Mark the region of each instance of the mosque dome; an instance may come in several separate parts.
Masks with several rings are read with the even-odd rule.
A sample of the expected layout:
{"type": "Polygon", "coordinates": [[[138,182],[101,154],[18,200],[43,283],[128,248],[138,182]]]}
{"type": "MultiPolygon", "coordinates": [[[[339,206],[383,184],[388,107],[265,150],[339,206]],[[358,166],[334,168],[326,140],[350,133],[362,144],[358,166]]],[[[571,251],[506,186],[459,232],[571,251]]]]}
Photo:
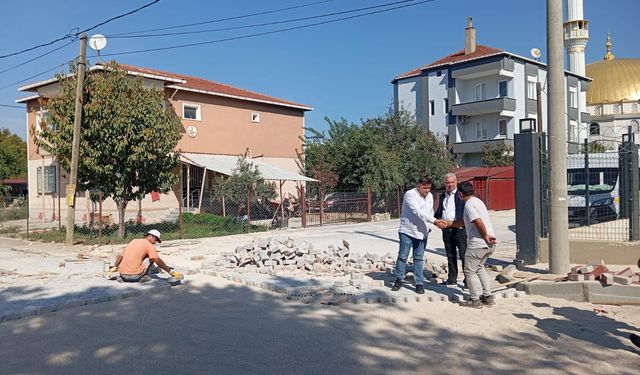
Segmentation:
{"type": "Polygon", "coordinates": [[[611,40],[609,35],[606,43],[607,53],[602,61],[591,63],[586,66],[586,75],[594,80],[589,85],[587,96],[587,105],[593,105],[607,103],[614,103],[636,101],[640,101],[640,59],[628,58],[615,58],[611,51],[611,40]]]}

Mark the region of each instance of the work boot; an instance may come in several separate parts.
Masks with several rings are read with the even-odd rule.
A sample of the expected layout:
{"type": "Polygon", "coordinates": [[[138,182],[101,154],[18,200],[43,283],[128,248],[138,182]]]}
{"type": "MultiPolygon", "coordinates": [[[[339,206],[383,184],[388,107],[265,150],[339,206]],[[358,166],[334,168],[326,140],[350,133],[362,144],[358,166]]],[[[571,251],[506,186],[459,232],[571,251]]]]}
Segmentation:
{"type": "Polygon", "coordinates": [[[424,294],[425,292],[424,286],[421,284],[417,284],[415,288],[415,292],[418,294],[424,294]]]}
{"type": "Polygon", "coordinates": [[[397,278],[394,284],[391,289],[391,291],[398,291],[402,288],[403,284],[402,280],[397,278]]]}
{"type": "Polygon", "coordinates": [[[483,307],[483,303],[478,299],[479,300],[469,300],[462,302],[460,302],[460,306],[473,308],[480,309],[483,307]]]}
{"type": "Polygon", "coordinates": [[[483,305],[490,306],[495,305],[495,299],[493,295],[485,296],[486,295],[481,295],[480,297],[480,301],[481,301],[483,305]]]}

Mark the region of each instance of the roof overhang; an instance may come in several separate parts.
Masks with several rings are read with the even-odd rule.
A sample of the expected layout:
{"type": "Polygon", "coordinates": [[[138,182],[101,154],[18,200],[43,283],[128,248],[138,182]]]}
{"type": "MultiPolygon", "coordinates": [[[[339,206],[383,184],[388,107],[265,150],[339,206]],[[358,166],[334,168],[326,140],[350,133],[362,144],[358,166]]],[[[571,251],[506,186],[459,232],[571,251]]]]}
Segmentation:
{"type": "Polygon", "coordinates": [[[25,103],[31,100],[40,98],[41,97],[37,94],[33,95],[21,98],[15,100],[15,103],[25,103]]]}
{"type": "Polygon", "coordinates": [[[258,99],[241,96],[226,94],[217,92],[198,89],[186,87],[178,85],[169,85],[166,87],[181,90],[191,92],[200,93],[210,95],[230,98],[242,100],[267,104],[284,107],[288,107],[302,110],[307,111],[313,110],[313,108],[307,106],[291,104],[273,101],[265,100],[258,99]]]}
{"type": "MultiPolygon", "coordinates": [[[[208,170],[229,176],[233,174],[234,170],[237,166],[237,161],[242,157],[238,156],[214,154],[181,153],[180,158],[181,162],[204,168],[208,170]]],[[[249,158],[249,162],[256,166],[265,180],[298,181],[312,182],[317,180],[288,171],[264,162],[249,158]]]]}

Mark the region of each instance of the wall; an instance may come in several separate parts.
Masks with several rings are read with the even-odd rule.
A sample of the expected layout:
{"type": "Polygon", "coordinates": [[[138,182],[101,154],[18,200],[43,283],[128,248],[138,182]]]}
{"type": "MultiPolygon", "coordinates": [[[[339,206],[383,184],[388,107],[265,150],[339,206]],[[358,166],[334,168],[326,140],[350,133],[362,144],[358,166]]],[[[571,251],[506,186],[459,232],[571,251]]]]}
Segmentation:
{"type": "MultiPolygon", "coordinates": [[[[604,259],[606,265],[623,265],[636,264],[640,255],[640,242],[622,242],[600,241],[589,240],[587,241],[569,240],[570,263],[575,264],[586,264],[591,261],[604,259]]],[[[539,252],[540,262],[545,263],[549,263],[548,248],[548,239],[544,238],[540,238],[540,243],[539,252]]]]}
{"type": "MultiPolygon", "coordinates": [[[[429,130],[434,133],[440,135],[448,134],[447,115],[445,111],[444,99],[448,97],[447,85],[448,77],[448,71],[444,69],[442,70],[436,70],[428,73],[428,101],[426,101],[424,108],[425,115],[429,115],[429,130]],[[429,110],[429,101],[434,101],[435,111],[433,116],[430,115],[429,110]],[[437,75],[438,71],[442,72],[440,76],[437,75]]],[[[452,103],[449,103],[449,110],[451,107],[452,103]]]]}

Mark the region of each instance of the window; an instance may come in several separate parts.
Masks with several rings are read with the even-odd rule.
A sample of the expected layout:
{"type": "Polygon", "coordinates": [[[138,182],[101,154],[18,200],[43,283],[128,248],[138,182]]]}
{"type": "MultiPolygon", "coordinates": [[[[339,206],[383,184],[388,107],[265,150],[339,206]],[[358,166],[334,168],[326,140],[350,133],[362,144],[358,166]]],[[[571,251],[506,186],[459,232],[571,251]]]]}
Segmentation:
{"type": "Polygon", "coordinates": [[[499,127],[499,135],[505,137],[506,137],[507,133],[507,120],[505,119],[500,119],[498,123],[499,127]]]}
{"type": "Polygon", "coordinates": [[[595,123],[591,123],[589,127],[590,133],[592,135],[599,135],[600,133],[600,127],[599,123],[593,122],[595,123]]]}
{"type": "Polygon", "coordinates": [[[569,104],[570,108],[577,108],[578,105],[577,100],[577,88],[573,86],[570,86],[569,89],[569,104]]]}
{"type": "MultiPolygon", "coordinates": [[[[52,193],[56,192],[56,166],[54,165],[44,166],[44,182],[45,180],[44,189],[44,193],[52,193]]],[[[37,168],[37,193],[42,195],[42,165],[37,168]]]]}
{"type": "Polygon", "coordinates": [[[507,97],[508,95],[508,82],[505,80],[501,81],[499,81],[498,84],[499,97],[507,97]]]}
{"type": "Polygon", "coordinates": [[[478,122],[476,122],[476,139],[486,139],[487,137],[486,126],[484,122],[480,121],[478,122]]]}
{"type": "Polygon", "coordinates": [[[435,103],[432,99],[430,102],[429,100],[429,111],[430,115],[434,115],[435,113],[435,103]]]}
{"type": "Polygon", "coordinates": [[[437,74],[436,74],[439,78],[442,74],[442,72],[441,71],[437,71],[437,74]]]}
{"type": "Polygon", "coordinates": [[[198,120],[198,122],[201,118],[200,110],[200,106],[198,105],[187,104],[183,104],[183,119],[198,120]]]}
{"type": "Polygon", "coordinates": [[[485,100],[486,98],[486,84],[482,83],[483,84],[477,84],[475,87],[475,100],[478,101],[485,100]]]}
{"type": "Polygon", "coordinates": [[[537,99],[536,90],[536,84],[537,80],[536,76],[528,75],[527,78],[527,98],[530,99],[535,100],[537,99]]]}
{"type": "Polygon", "coordinates": [[[445,114],[449,112],[449,109],[448,98],[444,98],[444,112],[445,114]]]}
{"type": "Polygon", "coordinates": [[[57,126],[56,124],[52,122],[50,114],[48,111],[40,111],[36,113],[36,132],[39,133],[42,128],[43,124],[43,120],[44,122],[44,126],[52,131],[57,131],[57,126]]]}
{"type": "Polygon", "coordinates": [[[577,122],[572,120],[571,120],[569,124],[569,129],[568,140],[571,142],[577,142],[578,140],[578,135],[577,130],[578,132],[577,122]]]}
{"type": "Polygon", "coordinates": [[[254,123],[259,123],[260,121],[260,114],[256,112],[252,112],[251,115],[251,122],[254,123]]]}

